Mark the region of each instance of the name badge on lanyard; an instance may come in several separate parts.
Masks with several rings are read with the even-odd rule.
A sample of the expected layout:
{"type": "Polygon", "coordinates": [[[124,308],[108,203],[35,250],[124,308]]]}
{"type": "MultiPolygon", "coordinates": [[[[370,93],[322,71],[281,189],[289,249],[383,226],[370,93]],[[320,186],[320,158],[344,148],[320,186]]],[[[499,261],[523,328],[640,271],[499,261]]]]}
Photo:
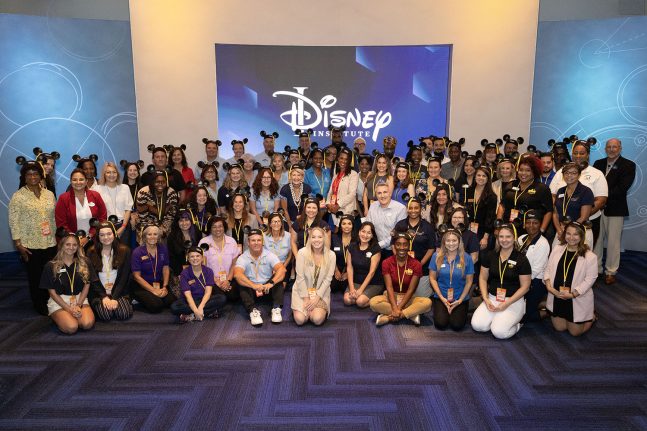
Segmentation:
{"type": "Polygon", "coordinates": [[[504,288],[497,288],[496,293],[496,301],[499,302],[505,302],[506,296],[506,289],[504,288]]]}

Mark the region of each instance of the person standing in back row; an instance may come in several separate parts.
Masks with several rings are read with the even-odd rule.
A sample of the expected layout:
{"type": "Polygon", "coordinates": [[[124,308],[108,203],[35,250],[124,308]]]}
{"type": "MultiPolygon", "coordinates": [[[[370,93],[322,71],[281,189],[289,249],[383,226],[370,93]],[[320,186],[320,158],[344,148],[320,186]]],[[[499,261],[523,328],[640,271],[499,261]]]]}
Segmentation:
{"type": "Polygon", "coordinates": [[[598,260],[598,274],[603,272],[602,257],[605,237],[607,241],[607,252],[605,266],[605,283],[609,285],[615,283],[615,278],[620,262],[621,237],[624,221],[624,217],[629,216],[627,201],[627,194],[635,179],[636,166],[634,162],[621,156],[622,146],[620,139],[612,138],[607,141],[605,149],[607,157],[596,161],[593,166],[605,174],[608,187],[608,198],[600,219],[600,234],[594,250],[598,260]]]}

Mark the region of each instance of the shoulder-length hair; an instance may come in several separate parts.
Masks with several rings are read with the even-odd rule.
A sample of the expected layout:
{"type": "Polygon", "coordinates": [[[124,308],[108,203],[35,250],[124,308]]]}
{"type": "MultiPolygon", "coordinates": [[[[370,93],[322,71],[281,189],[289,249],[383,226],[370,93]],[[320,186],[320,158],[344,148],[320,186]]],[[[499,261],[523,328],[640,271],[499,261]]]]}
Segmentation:
{"type": "Polygon", "coordinates": [[[77,244],[77,250],[74,258],[74,262],[77,266],[77,270],[82,277],[83,282],[86,284],[90,282],[90,273],[87,259],[84,252],[79,239],[75,234],[69,234],[59,241],[56,255],[52,260],[52,267],[55,278],[60,278],[60,270],[64,267],[63,256],[63,251],[64,245],[68,240],[73,239],[77,244]]]}
{"type": "Polygon", "coordinates": [[[191,207],[197,211],[198,207],[197,200],[197,192],[202,189],[207,195],[207,200],[205,204],[205,211],[211,215],[215,215],[217,211],[217,205],[215,201],[211,196],[209,192],[205,186],[197,186],[191,196],[190,201],[191,207]]]}
{"type": "Polygon", "coordinates": [[[586,235],[585,231],[581,225],[573,223],[569,223],[565,228],[559,238],[560,245],[566,245],[565,235],[568,228],[572,228],[576,229],[580,238],[577,249],[577,255],[582,257],[586,255],[586,252],[591,248],[585,243],[586,235]]]}
{"type": "Polygon", "coordinates": [[[248,200],[246,196],[238,194],[235,194],[230,200],[227,209],[227,222],[229,226],[233,229],[235,226],[234,208],[233,210],[234,201],[238,198],[242,198],[244,203],[242,213],[242,217],[241,221],[243,226],[247,225],[248,220],[250,217],[248,204],[248,200]]]}
{"type": "MultiPolygon", "coordinates": [[[[111,227],[103,226],[98,228],[96,236],[96,240],[92,246],[88,250],[87,256],[92,266],[97,273],[103,271],[102,253],[104,245],[98,240],[99,232],[102,229],[111,229],[114,235],[114,231],[111,227]]],[[[115,235],[110,246],[112,250],[112,269],[118,269],[123,263],[127,253],[128,247],[120,242],[119,238],[115,235]]]]}
{"type": "Polygon", "coordinates": [[[169,249],[177,251],[178,250],[184,250],[184,236],[179,226],[180,219],[184,218],[188,218],[191,223],[189,229],[189,235],[192,245],[197,245],[200,238],[198,237],[197,230],[193,222],[191,214],[187,211],[179,211],[178,214],[174,220],[168,238],[168,245],[169,249]]]}
{"type": "MultiPolygon", "coordinates": [[[[219,176],[218,171],[215,166],[211,164],[208,164],[204,166],[200,175],[200,181],[204,183],[206,180],[207,182],[206,178],[205,173],[210,170],[212,170],[215,174],[216,181],[220,180],[219,179],[219,176]]],[[[208,185],[211,186],[211,184],[208,185]]]]}
{"type": "Polygon", "coordinates": [[[253,194],[255,199],[261,198],[260,197],[262,189],[262,177],[265,172],[270,173],[271,183],[269,187],[270,197],[275,197],[277,194],[279,189],[277,180],[274,177],[271,169],[267,167],[262,167],[258,172],[252,185],[253,194]]]}
{"type": "Polygon", "coordinates": [[[169,156],[169,161],[172,166],[173,163],[172,158],[175,153],[175,152],[179,151],[182,157],[181,164],[183,167],[187,167],[188,165],[186,157],[184,150],[180,147],[174,147],[169,156]]]}
{"type": "Polygon", "coordinates": [[[305,210],[307,205],[317,205],[317,213],[311,226],[319,226],[322,216],[321,211],[319,211],[319,205],[313,202],[308,202],[303,204],[303,209],[297,217],[297,224],[302,231],[305,227],[305,225],[307,218],[306,212],[305,210]]]}
{"type": "Polygon", "coordinates": [[[274,218],[278,218],[281,222],[280,227],[280,237],[282,238],[285,232],[284,227],[284,220],[282,216],[278,213],[271,213],[269,217],[268,218],[268,227],[266,233],[267,236],[271,236],[272,232],[271,225],[272,221],[274,218]]]}
{"type": "Polygon", "coordinates": [[[524,154],[520,159],[516,167],[518,172],[520,166],[525,165],[529,167],[533,173],[534,181],[539,181],[543,169],[543,165],[540,159],[535,156],[531,154],[524,154]]]}
{"type": "Polygon", "coordinates": [[[232,189],[232,183],[231,176],[230,174],[232,169],[237,169],[240,171],[241,175],[241,179],[240,179],[238,187],[241,188],[248,186],[248,184],[243,171],[242,167],[236,166],[234,166],[230,168],[230,169],[227,173],[225,179],[223,183],[223,186],[228,189],[232,189]]]}
{"type": "Polygon", "coordinates": [[[445,239],[450,236],[453,235],[457,237],[459,241],[459,246],[457,252],[457,258],[459,258],[460,266],[462,270],[462,277],[465,278],[465,259],[464,244],[462,239],[462,235],[457,231],[453,229],[449,229],[442,237],[441,240],[440,249],[437,254],[436,265],[437,268],[440,268],[442,264],[445,257],[449,253],[445,244],[445,239]]]}
{"type": "Polygon", "coordinates": [[[99,184],[104,185],[106,184],[106,178],[105,176],[107,168],[110,167],[114,168],[117,173],[117,176],[116,183],[120,183],[121,176],[117,167],[115,163],[111,161],[109,161],[104,163],[102,167],[101,175],[100,179],[99,184]]]}
{"type": "Polygon", "coordinates": [[[398,167],[396,165],[396,169],[394,177],[395,187],[395,188],[406,189],[407,189],[409,185],[413,183],[411,179],[411,175],[408,169],[402,166],[398,167]],[[399,180],[397,175],[399,169],[405,169],[407,174],[405,180],[399,180]]]}
{"type": "Polygon", "coordinates": [[[438,213],[439,205],[437,201],[437,196],[440,191],[445,191],[448,199],[444,209],[443,218],[443,222],[447,222],[450,213],[453,209],[454,200],[449,188],[446,184],[443,183],[436,187],[433,193],[431,198],[430,209],[430,222],[435,228],[438,224],[439,218],[438,213]]]}
{"type": "MultiPolygon", "coordinates": [[[[374,224],[372,222],[366,221],[359,226],[358,233],[364,228],[364,227],[369,226],[371,230],[372,235],[372,239],[369,242],[369,247],[373,247],[374,245],[378,244],[378,240],[374,224]]],[[[359,233],[358,236],[358,246],[359,244],[359,233]]]]}
{"type": "Polygon", "coordinates": [[[311,243],[312,235],[313,231],[319,231],[323,236],[323,240],[324,242],[322,251],[323,255],[322,267],[326,267],[328,263],[329,258],[330,242],[328,236],[323,228],[316,226],[311,228],[305,245],[305,252],[306,261],[314,261],[314,250],[311,243]]]}

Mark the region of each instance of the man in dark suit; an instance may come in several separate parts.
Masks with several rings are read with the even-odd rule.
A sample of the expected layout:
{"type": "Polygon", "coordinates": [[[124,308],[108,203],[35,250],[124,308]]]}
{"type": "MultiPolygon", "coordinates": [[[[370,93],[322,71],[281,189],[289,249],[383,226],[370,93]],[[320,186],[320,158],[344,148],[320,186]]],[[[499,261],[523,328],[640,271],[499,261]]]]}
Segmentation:
{"type": "Polygon", "coordinates": [[[624,222],[624,217],[629,216],[627,201],[627,194],[634,181],[636,166],[634,162],[621,156],[622,145],[620,140],[616,138],[607,140],[605,150],[608,157],[595,161],[594,167],[605,173],[608,185],[608,199],[601,218],[600,233],[594,250],[598,257],[598,272],[603,273],[602,257],[605,236],[607,240],[607,253],[604,271],[606,284],[613,284],[616,280],[615,275],[619,267],[620,259],[621,236],[624,222]]]}

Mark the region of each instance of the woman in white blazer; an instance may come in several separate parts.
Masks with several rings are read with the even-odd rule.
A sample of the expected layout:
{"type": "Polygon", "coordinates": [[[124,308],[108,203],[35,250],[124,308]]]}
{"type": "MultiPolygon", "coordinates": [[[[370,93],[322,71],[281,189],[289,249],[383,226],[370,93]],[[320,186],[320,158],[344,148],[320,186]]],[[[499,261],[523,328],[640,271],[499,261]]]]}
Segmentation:
{"type": "Polygon", "coordinates": [[[577,222],[571,222],[565,228],[560,243],[553,248],[544,273],[544,281],[548,291],[547,308],[552,314],[552,321],[554,328],[558,331],[568,331],[571,335],[576,336],[582,335],[590,329],[595,319],[594,310],[594,296],[592,287],[597,277],[597,257],[585,243],[585,227],[577,222]]]}
{"type": "Polygon", "coordinates": [[[310,228],[310,233],[305,247],[299,250],[296,259],[296,279],[292,289],[292,296],[291,305],[295,322],[300,326],[309,321],[318,326],[324,323],[330,312],[330,284],[335,271],[336,263],[335,253],[330,248],[330,240],[324,229],[318,227],[310,228]]]}
{"type": "Polygon", "coordinates": [[[356,192],[359,180],[359,175],[351,168],[352,151],[344,146],[340,151],[337,157],[336,169],[334,169],[331,178],[332,182],[326,199],[328,211],[333,215],[334,224],[337,225],[338,221],[335,215],[339,212],[346,214],[353,214],[357,209],[357,203],[356,192]]]}

